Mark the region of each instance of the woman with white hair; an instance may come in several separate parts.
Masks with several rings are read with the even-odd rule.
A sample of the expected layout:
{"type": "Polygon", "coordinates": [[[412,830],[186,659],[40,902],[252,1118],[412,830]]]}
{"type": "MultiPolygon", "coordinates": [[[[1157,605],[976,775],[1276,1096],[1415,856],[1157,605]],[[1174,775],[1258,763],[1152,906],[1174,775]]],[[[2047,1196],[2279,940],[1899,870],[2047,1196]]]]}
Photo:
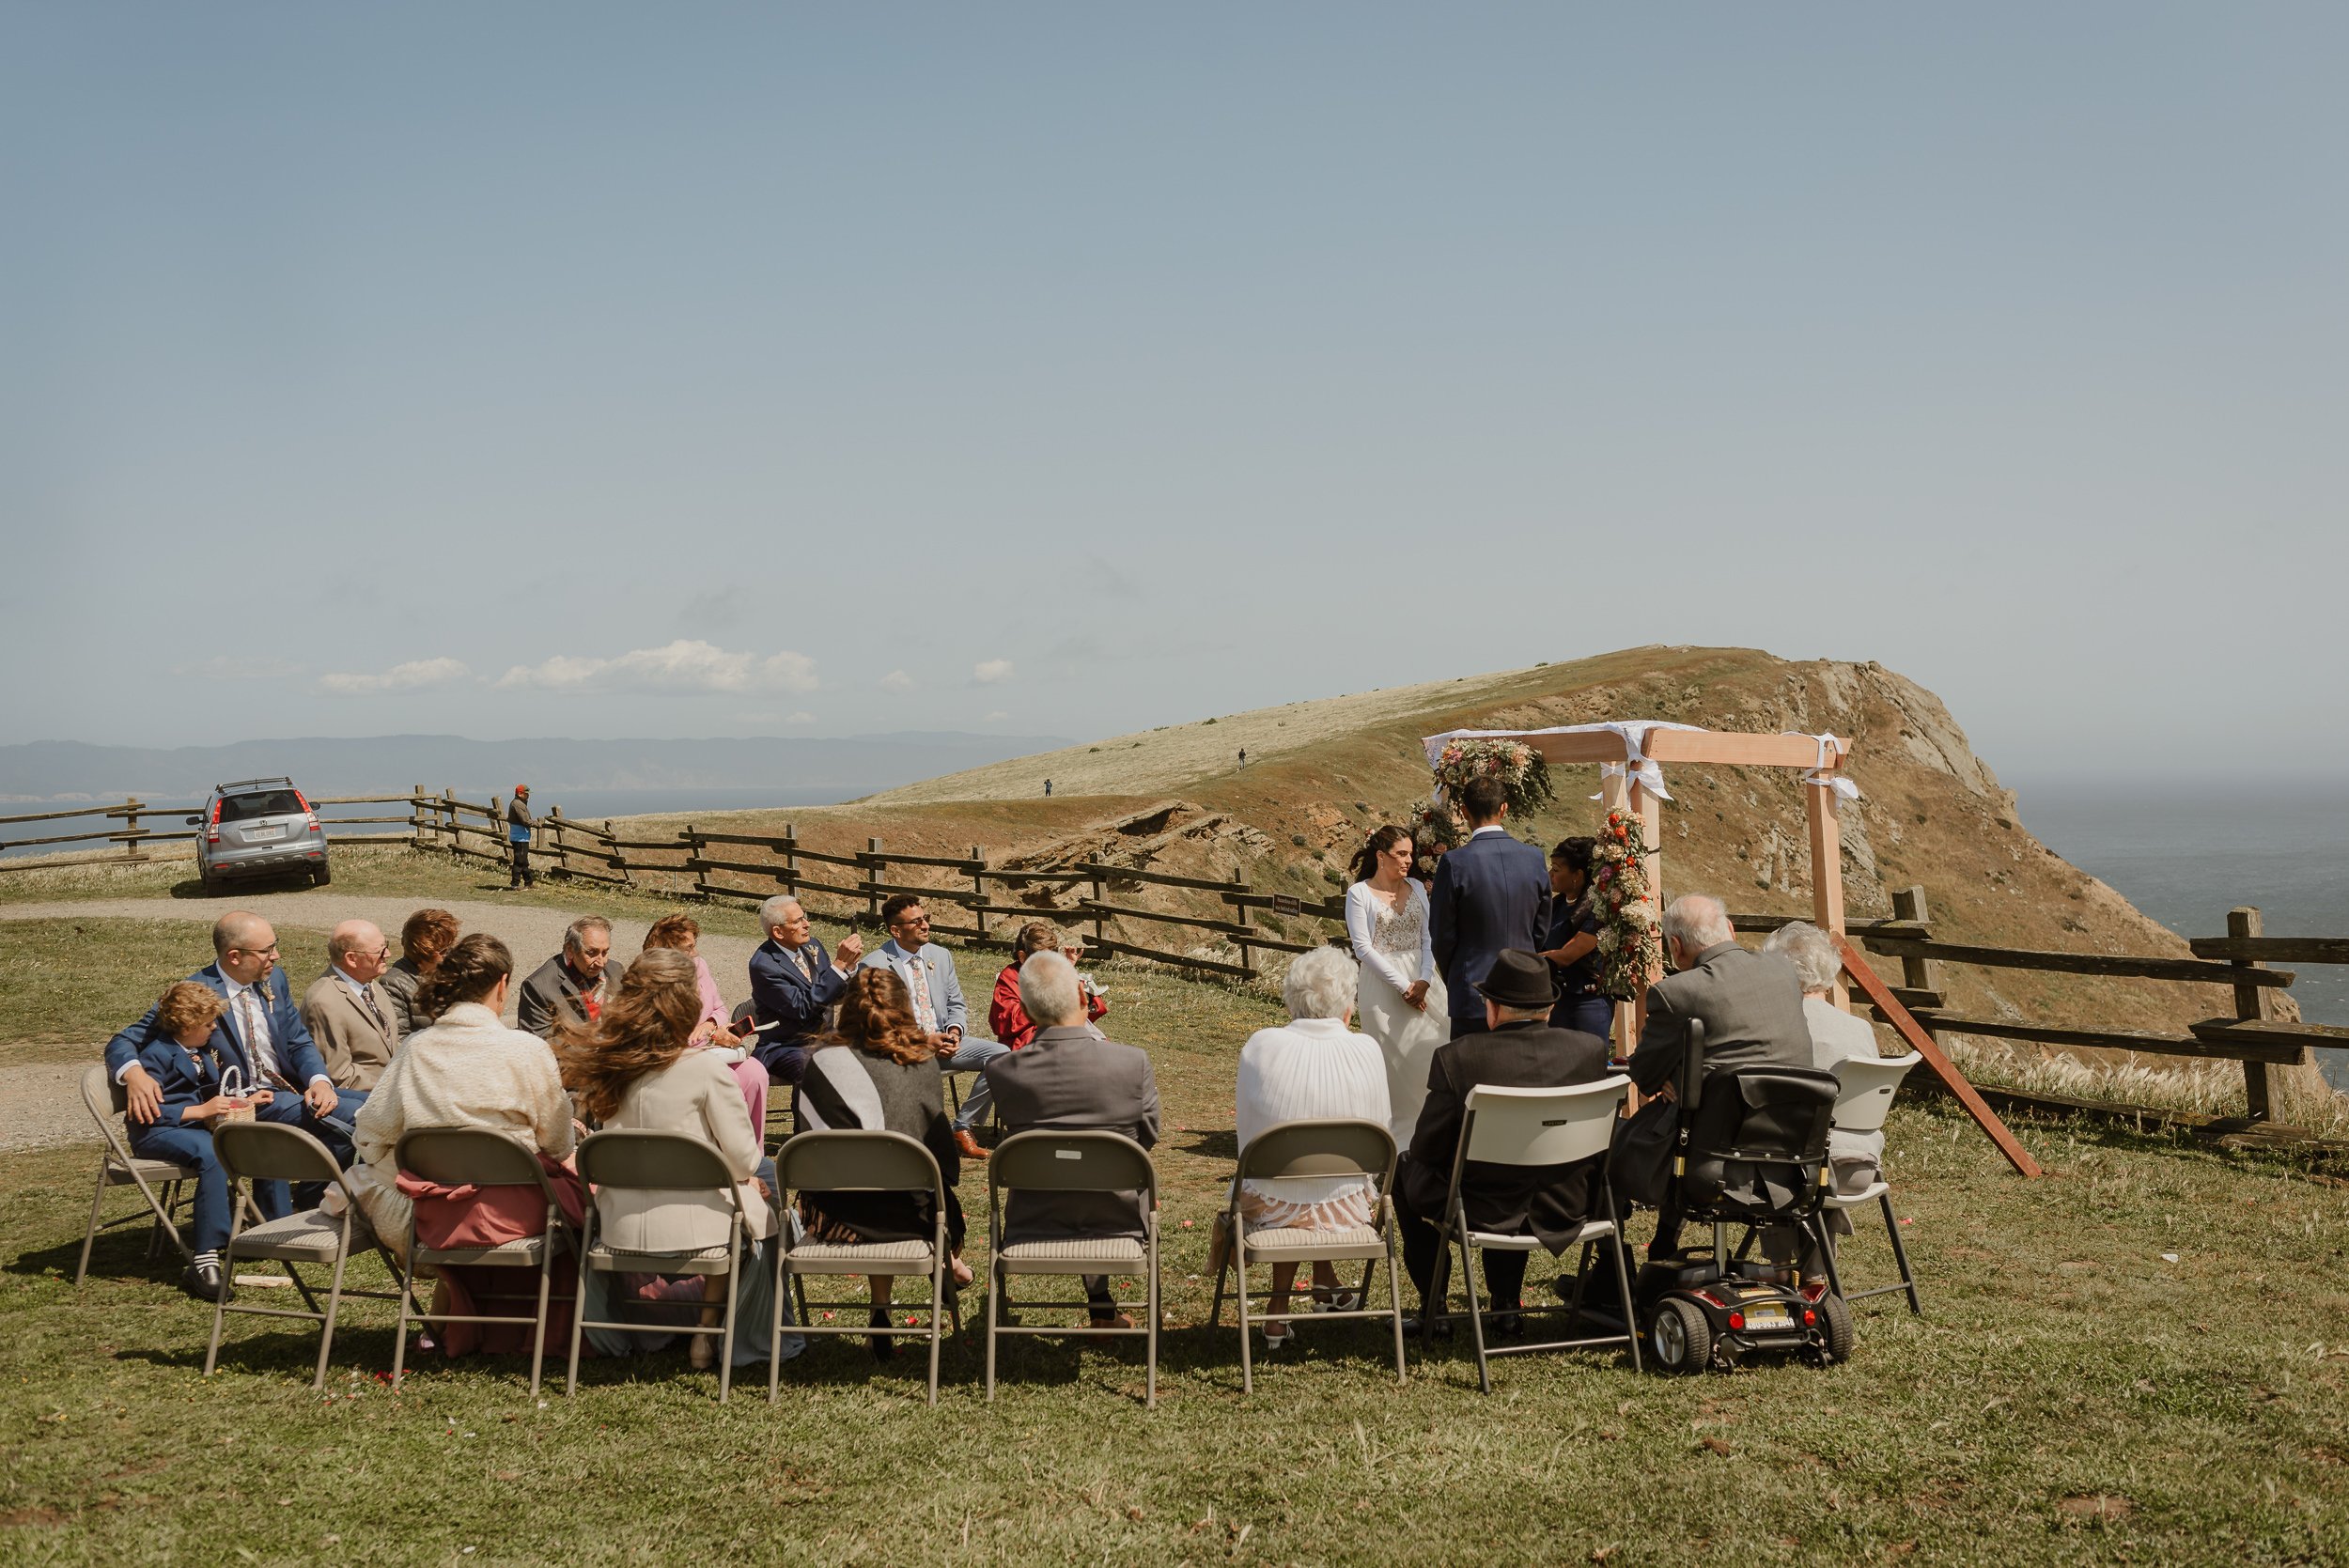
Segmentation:
{"type": "MultiPolygon", "coordinates": [[[[1359,966],[1338,948],[1320,947],[1296,957],[1283,987],[1292,1022],[1255,1032],[1241,1049],[1237,1084],[1237,1132],[1242,1148],[1263,1132],[1290,1121],[1346,1118],[1388,1124],[1391,1110],[1385,1064],[1377,1043],[1349,1028],[1360,977],[1359,966]]],[[[1369,1224],[1376,1191],[1369,1177],[1251,1179],[1240,1186],[1240,1218],[1247,1231],[1287,1228],[1334,1229],[1369,1224]]],[[[1270,1312],[1285,1312],[1297,1265],[1274,1265],[1270,1312]]],[[[1331,1264],[1315,1264],[1315,1297],[1334,1301],[1338,1280],[1331,1264]]],[[[1283,1345],[1293,1335],[1293,1326],[1271,1322],[1264,1327],[1268,1346],[1283,1345]]],[[[1218,1228],[1209,1270],[1219,1273],[1229,1238],[1218,1228]]]]}
{"type": "MultiPolygon", "coordinates": [[[[1802,988],[1804,1017],[1811,1033],[1814,1067],[1831,1073],[1839,1062],[1854,1059],[1875,1061],[1880,1055],[1874,1029],[1864,1017],[1838,1009],[1830,999],[1843,964],[1839,953],[1823,931],[1811,923],[1796,921],[1777,929],[1763,942],[1762,951],[1785,956],[1795,967],[1802,988]]],[[[1856,1133],[1834,1130],[1829,1134],[1829,1154],[1837,1192],[1847,1195],[1866,1190],[1877,1177],[1884,1146],[1883,1132],[1856,1133]]],[[[1801,1270],[1807,1281],[1824,1276],[1824,1261],[1815,1256],[1815,1247],[1805,1240],[1801,1270]]],[[[1841,1235],[1852,1234],[1848,1215],[1837,1209],[1825,1215],[1831,1233],[1841,1235]]]]}

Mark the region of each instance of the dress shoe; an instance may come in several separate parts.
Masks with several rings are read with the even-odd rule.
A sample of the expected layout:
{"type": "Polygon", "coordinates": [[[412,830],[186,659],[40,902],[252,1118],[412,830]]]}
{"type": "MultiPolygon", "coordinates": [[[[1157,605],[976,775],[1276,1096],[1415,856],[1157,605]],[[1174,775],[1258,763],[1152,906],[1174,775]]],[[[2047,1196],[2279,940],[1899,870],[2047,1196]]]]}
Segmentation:
{"type": "MultiPolygon", "coordinates": [[[[1449,1341],[1454,1337],[1455,1326],[1449,1319],[1439,1318],[1432,1326],[1432,1337],[1439,1341],[1449,1341]]],[[[1417,1337],[1423,1332],[1423,1318],[1416,1314],[1408,1314],[1402,1320],[1402,1332],[1408,1337],[1417,1337]]]]}
{"type": "Polygon", "coordinates": [[[1097,1311],[1091,1314],[1090,1324],[1093,1328],[1132,1329],[1135,1326],[1130,1316],[1121,1312],[1101,1312],[1097,1311]]]}
{"type": "Polygon", "coordinates": [[[1519,1311],[1504,1311],[1492,1315],[1489,1320],[1492,1337],[1504,1340],[1522,1338],[1524,1331],[1524,1323],[1519,1311]]]}
{"type": "MultiPolygon", "coordinates": [[[[868,1343],[877,1360],[892,1359],[898,1352],[894,1336],[877,1334],[869,1337],[868,1343]]],[[[867,1324],[874,1328],[882,1328],[889,1326],[890,1317],[888,1309],[877,1307],[871,1310],[867,1324]]]]}
{"type": "Polygon", "coordinates": [[[183,1271],[179,1281],[182,1289],[195,1299],[210,1304],[219,1300],[223,1271],[216,1264],[192,1264],[183,1271]]]}
{"type": "Polygon", "coordinates": [[[969,1128],[954,1128],[953,1141],[957,1151],[963,1158],[984,1162],[988,1157],[988,1151],[980,1145],[969,1128]]]}

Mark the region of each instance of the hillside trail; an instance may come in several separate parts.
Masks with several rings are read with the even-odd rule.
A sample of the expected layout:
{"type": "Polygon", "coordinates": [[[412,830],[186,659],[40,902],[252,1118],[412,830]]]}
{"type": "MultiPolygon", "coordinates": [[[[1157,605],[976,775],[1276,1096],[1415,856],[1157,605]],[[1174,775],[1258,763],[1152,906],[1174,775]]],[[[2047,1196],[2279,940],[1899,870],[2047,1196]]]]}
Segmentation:
{"type": "MultiPolygon", "coordinates": [[[[87,1063],[48,1063],[0,1065],[0,1151],[99,1142],[99,1135],[82,1103],[79,1084],[87,1063]]],[[[573,912],[483,900],[441,901],[468,932],[485,931],[504,940],[514,954],[518,981],[559,950],[573,912]]],[[[272,894],[253,906],[273,923],[324,930],[347,919],[366,919],[382,927],[397,947],[398,926],[426,901],[415,896],[346,895],[318,891],[272,894]]],[[[0,922],[43,919],[136,919],[210,924],[221,911],[220,904],[163,897],[0,905],[0,922]]],[[[756,941],[704,932],[697,945],[729,1007],[748,998],[748,962],[756,941]]],[[[638,954],[649,924],[644,920],[616,919],[613,923],[613,952],[625,960],[638,954]]],[[[288,975],[297,997],[315,976],[288,975]]],[[[88,1060],[97,1061],[104,1041],[92,1040],[88,1060]]],[[[506,1020],[514,1021],[514,1000],[509,996],[506,1020]]]]}

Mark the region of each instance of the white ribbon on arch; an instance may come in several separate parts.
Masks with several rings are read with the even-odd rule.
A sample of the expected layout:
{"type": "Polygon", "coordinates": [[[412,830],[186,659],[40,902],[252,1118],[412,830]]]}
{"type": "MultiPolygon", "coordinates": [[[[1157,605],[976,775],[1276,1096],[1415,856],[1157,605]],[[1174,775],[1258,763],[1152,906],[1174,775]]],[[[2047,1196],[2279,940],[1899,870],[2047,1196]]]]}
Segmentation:
{"type": "MultiPolygon", "coordinates": [[[[1819,749],[1814,768],[1801,775],[1801,782],[1807,784],[1828,786],[1840,800],[1859,800],[1861,793],[1855,781],[1836,769],[1843,755],[1848,753],[1851,743],[1826,731],[1814,736],[1805,736],[1816,741],[1819,749]]],[[[1805,732],[1786,731],[1784,735],[1801,735],[1805,732]]]]}
{"type": "MultiPolygon", "coordinates": [[[[1650,796],[1659,800],[1672,800],[1658,764],[1644,754],[1646,736],[1655,729],[1699,730],[1702,726],[1661,721],[1614,721],[1531,730],[1491,731],[1455,730],[1423,738],[1431,769],[1437,765],[1444,746],[1455,740],[1480,739],[1531,740],[1547,736],[1612,732],[1622,738],[1627,754],[1624,762],[1606,762],[1601,764],[1601,778],[1625,777],[1639,784],[1650,796]]],[[[1439,801],[1443,796],[1439,785],[1435,796],[1439,801]]],[[[1589,798],[1602,800],[1604,791],[1589,798]]]]}

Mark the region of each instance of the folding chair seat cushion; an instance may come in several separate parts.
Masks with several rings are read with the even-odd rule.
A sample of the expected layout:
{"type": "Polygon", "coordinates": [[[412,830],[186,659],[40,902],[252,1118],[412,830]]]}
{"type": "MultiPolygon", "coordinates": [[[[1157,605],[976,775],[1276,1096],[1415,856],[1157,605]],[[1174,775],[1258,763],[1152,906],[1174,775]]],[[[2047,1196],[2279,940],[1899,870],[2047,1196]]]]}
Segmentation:
{"type": "MultiPolygon", "coordinates": [[[[339,1250],[342,1230],[341,1219],[314,1208],[243,1229],[235,1236],[232,1250],[235,1257],[293,1262],[332,1263],[339,1250]]],[[[356,1215],[352,1220],[352,1243],[354,1250],[368,1243],[371,1234],[356,1215]]]]}
{"type": "Polygon", "coordinates": [[[1874,1203],[1890,1192],[1889,1184],[1878,1178],[1863,1190],[1851,1194],[1831,1193],[1824,1201],[1823,1206],[1831,1210],[1843,1210],[1874,1203]]]}
{"type": "Polygon", "coordinates": [[[1012,1272],[1047,1273],[1081,1273],[1128,1270],[1139,1272],[1147,1266],[1147,1254],[1142,1241],[1126,1237],[1061,1239],[1010,1244],[998,1252],[998,1262],[1014,1266],[1012,1272]]]}
{"type": "Polygon", "coordinates": [[[1270,1228],[1246,1232],[1246,1246],[1251,1257],[1279,1262],[1284,1254],[1301,1258],[1332,1260],[1384,1257],[1385,1249],[1382,1232],[1377,1227],[1362,1224],[1333,1229],[1292,1228],[1270,1228]]]}
{"type": "Polygon", "coordinates": [[[105,1178],[109,1186],[133,1185],[140,1177],[150,1182],[194,1181],[200,1175],[196,1169],[169,1161],[134,1156],[126,1162],[119,1157],[109,1155],[106,1161],[105,1178]]]}
{"type": "MultiPolygon", "coordinates": [[[[912,1239],[876,1243],[807,1243],[791,1248],[788,1256],[794,1270],[810,1270],[820,1265],[866,1265],[903,1264],[912,1266],[900,1272],[928,1269],[934,1252],[930,1243],[912,1239]]],[[[860,1269],[829,1269],[825,1272],[856,1272],[860,1269]]]]}
{"type": "Polygon", "coordinates": [[[724,1274],[733,1266],[731,1250],[725,1244],[678,1252],[653,1252],[616,1249],[599,1241],[587,1250],[590,1265],[598,1270],[667,1274],[724,1274]]]}

